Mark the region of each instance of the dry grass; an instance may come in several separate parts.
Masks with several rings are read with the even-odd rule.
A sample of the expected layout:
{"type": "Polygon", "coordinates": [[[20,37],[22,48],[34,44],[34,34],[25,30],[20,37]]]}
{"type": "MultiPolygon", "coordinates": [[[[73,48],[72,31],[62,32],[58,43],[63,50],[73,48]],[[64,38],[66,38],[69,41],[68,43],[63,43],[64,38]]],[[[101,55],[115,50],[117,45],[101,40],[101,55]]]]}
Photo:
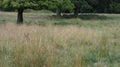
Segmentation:
{"type": "Polygon", "coordinates": [[[84,27],[80,27],[75,25],[67,26],[51,26],[53,25],[44,26],[30,25],[32,26],[22,25],[17,25],[12,23],[9,23],[5,24],[1,24],[0,27],[0,67],[119,67],[120,63],[120,50],[119,52],[120,46],[120,34],[119,36],[120,31],[119,27],[105,27],[101,29],[97,29],[88,27],[89,28],[84,27]]]}

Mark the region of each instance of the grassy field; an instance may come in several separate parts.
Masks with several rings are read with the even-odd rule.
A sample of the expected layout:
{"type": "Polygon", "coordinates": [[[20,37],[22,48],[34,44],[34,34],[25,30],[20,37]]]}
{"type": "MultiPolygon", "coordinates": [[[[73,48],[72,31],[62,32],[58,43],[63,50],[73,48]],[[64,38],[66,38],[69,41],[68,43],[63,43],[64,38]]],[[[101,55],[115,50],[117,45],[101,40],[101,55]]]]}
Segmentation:
{"type": "Polygon", "coordinates": [[[0,12],[0,67],[119,67],[120,65],[120,15],[118,14],[94,14],[90,15],[82,14],[78,17],[76,18],[69,16],[66,15],[60,18],[55,17],[53,13],[38,13],[40,12],[32,13],[24,13],[24,20],[25,20],[23,25],[17,25],[15,24],[16,18],[16,13],[12,12],[0,12]]]}

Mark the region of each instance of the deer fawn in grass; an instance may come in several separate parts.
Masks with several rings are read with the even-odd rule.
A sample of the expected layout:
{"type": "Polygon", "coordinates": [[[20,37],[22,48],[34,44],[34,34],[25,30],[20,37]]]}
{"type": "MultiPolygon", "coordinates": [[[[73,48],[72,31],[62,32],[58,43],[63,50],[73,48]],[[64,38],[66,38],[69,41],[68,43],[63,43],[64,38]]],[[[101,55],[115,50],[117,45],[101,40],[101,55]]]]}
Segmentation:
{"type": "Polygon", "coordinates": [[[24,36],[27,42],[28,41],[30,40],[30,33],[28,32],[26,33],[24,33],[24,36]]]}

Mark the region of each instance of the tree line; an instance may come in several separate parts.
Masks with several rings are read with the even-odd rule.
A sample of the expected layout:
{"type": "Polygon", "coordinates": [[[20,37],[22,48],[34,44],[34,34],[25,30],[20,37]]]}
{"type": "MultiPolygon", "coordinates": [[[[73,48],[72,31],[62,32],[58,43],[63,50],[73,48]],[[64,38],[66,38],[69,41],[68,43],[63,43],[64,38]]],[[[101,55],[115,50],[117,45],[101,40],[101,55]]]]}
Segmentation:
{"type": "Polygon", "coordinates": [[[55,14],[60,17],[61,15],[61,13],[74,13],[74,16],[78,16],[79,13],[120,13],[120,0],[0,0],[0,10],[8,11],[12,11],[17,10],[18,14],[17,19],[17,23],[19,24],[23,23],[23,14],[24,10],[30,8],[28,9],[40,10],[45,9],[50,10],[57,13],[55,14]]]}

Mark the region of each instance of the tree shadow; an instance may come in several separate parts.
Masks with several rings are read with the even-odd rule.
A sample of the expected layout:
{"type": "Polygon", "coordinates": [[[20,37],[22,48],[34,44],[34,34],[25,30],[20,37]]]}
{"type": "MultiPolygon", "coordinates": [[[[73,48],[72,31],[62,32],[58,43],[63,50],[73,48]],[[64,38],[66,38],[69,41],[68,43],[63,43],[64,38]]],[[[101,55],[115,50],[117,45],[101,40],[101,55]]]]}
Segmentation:
{"type": "Polygon", "coordinates": [[[64,15],[60,17],[54,16],[56,19],[56,17],[62,19],[67,19],[78,18],[84,20],[104,20],[111,19],[111,18],[105,15],[101,14],[90,14],[84,13],[86,14],[81,14],[77,16],[75,16],[71,14],[64,14],[64,15]]]}

